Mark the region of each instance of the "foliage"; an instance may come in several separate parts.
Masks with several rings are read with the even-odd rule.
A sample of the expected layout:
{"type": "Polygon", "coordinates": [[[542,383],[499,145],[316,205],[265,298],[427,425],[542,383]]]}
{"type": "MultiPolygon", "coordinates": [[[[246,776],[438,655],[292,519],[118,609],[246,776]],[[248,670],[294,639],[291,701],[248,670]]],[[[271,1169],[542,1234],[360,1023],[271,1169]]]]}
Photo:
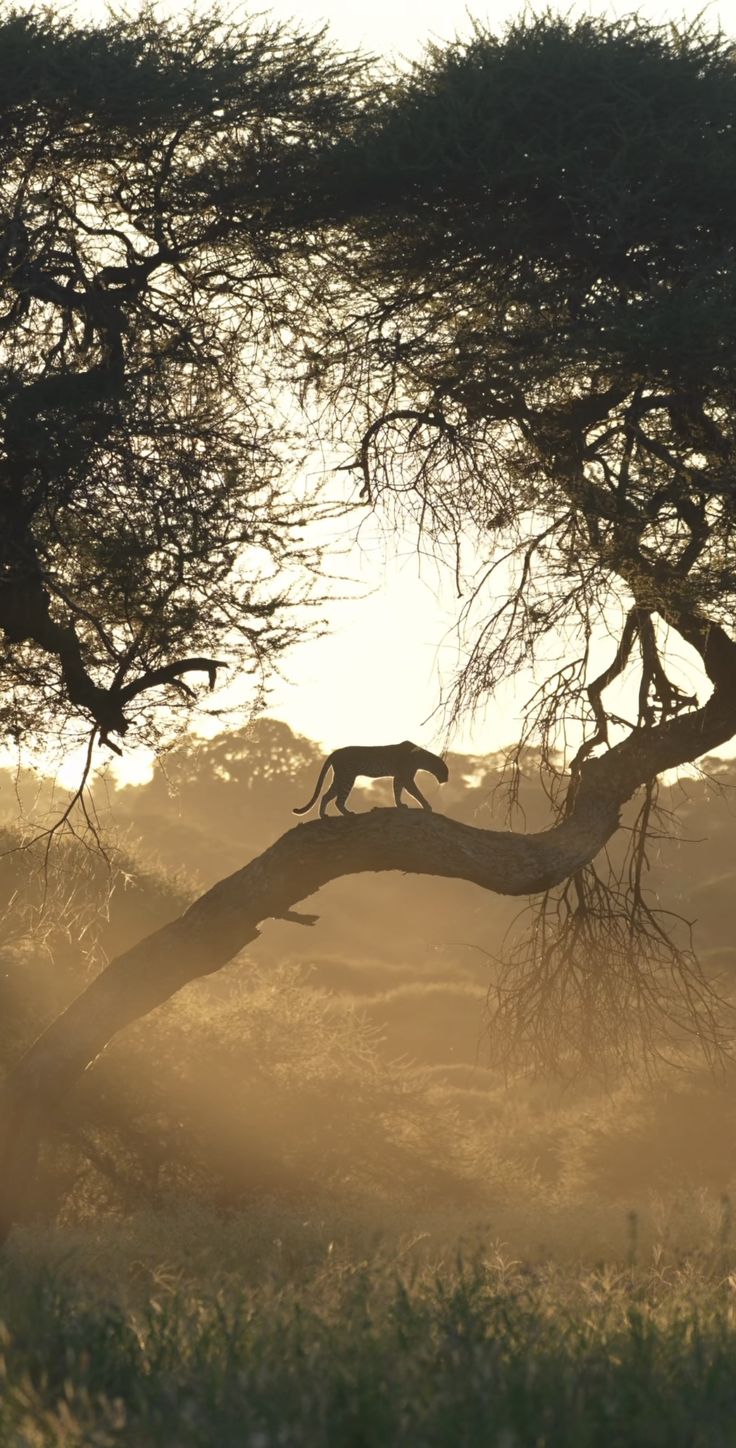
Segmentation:
{"type": "Polygon", "coordinates": [[[527,1443],[595,1445],[603,1442],[691,1447],[730,1440],[734,1397],[734,1319],[731,1283],[708,1256],[699,1263],[574,1272],[515,1264],[486,1244],[467,1259],[419,1265],[374,1251],[367,1260],[330,1250],[312,1267],[285,1267],[274,1242],[264,1258],[271,1275],[251,1288],[232,1280],[200,1286],[160,1266],[141,1302],[111,1301],[93,1292],[84,1277],[85,1259],[73,1258],[56,1274],[34,1268],[19,1255],[2,1273],[4,1386],[0,1431],[9,1448],[27,1444],[169,1445],[298,1443],[307,1448],[347,1442],[441,1448],[457,1445],[527,1443]]]}
{"type": "Polygon", "coordinates": [[[44,834],[27,835],[16,825],[0,830],[0,920],[2,927],[0,954],[0,1009],[3,1019],[0,1060],[3,1071],[35,1038],[43,1022],[66,1007],[71,997],[102,968],[109,955],[127,947],[143,929],[156,929],[181,911],[189,899],[182,883],[141,864],[131,853],[125,840],[108,837],[106,854],[84,847],[70,836],[50,850],[44,834]]]}
{"type": "MultiPolygon", "coordinates": [[[[293,215],[297,177],[327,135],[339,134],[356,67],[317,39],[257,22],[228,23],[215,11],[168,22],[144,6],[135,17],[109,16],[103,26],[74,24],[53,10],[16,11],[4,3],[0,15],[0,403],[5,417],[0,438],[0,667],[6,684],[0,724],[6,737],[42,742],[68,718],[94,724],[104,742],[138,717],[151,736],[152,690],[168,687],[167,703],[189,705],[193,692],[183,676],[199,671],[214,685],[221,650],[235,668],[260,669],[296,636],[291,607],[303,601],[317,554],[304,540],[304,524],[323,510],[294,472],[299,455],[286,414],[289,396],[270,387],[275,351],[294,323],[281,277],[279,220],[293,215]],[[222,168],[238,177],[229,199],[221,187],[222,168]]],[[[171,710],[157,718],[166,733],[171,710]]]]}

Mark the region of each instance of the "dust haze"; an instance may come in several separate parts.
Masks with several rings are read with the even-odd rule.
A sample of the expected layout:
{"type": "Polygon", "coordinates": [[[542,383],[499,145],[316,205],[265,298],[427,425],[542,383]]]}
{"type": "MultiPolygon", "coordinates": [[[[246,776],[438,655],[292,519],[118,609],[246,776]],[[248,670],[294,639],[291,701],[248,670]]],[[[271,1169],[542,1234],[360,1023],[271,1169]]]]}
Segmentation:
{"type": "MultiPolygon", "coordinates": [[[[479,1231],[526,1257],[627,1255],[632,1210],[640,1240],[677,1242],[683,1250],[718,1228],[724,1197],[733,1190],[735,1110],[732,1075],[662,1068],[658,1080],[505,1078],[494,1065],[486,1035],[497,963],[523,903],[481,892],[469,884],[394,873],[343,878],[305,903],[320,918],[312,928],[268,920],[258,941],[223,971],[188,988],[116,1041],[62,1108],[44,1152],[30,1215],[37,1228],[56,1219],[70,1229],[108,1230],[160,1209],[276,1215],[305,1246],[315,1237],[424,1234],[434,1247],[479,1231]]],[[[8,1025],[3,1047],[9,1063],[109,958],[181,913],[190,899],[264,849],[292,825],[291,807],[312,790],[322,751],[278,721],[264,719],[242,732],[184,745],[161,760],[149,784],[116,791],[98,783],[93,801],[108,844],[108,861],[71,839],[53,844],[45,872],[38,867],[46,844],[4,854],[0,875],[6,927],[0,997],[8,1025]]],[[[661,840],[652,863],[652,890],[665,885],[668,905],[695,924],[697,944],[708,972],[730,993],[736,961],[729,923],[736,873],[731,855],[736,765],[710,760],[702,776],[670,784],[669,803],[677,803],[678,836],[661,840]]],[[[452,755],[447,786],[422,776],[428,794],[447,815],[486,828],[504,828],[503,758],[452,755]]],[[[64,803],[42,778],[3,777],[6,850],[18,843],[18,802],[23,806],[26,831],[64,803]]],[[[546,807],[531,761],[521,798],[527,827],[543,826],[546,807]]],[[[377,781],[350,797],[355,810],[391,804],[389,781],[377,781]]]]}

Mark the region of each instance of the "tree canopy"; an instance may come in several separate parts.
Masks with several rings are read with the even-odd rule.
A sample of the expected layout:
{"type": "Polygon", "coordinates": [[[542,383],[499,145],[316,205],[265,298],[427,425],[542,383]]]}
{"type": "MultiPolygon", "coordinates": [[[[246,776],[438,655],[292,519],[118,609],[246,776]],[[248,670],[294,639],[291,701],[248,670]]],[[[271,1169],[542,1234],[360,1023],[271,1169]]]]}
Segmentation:
{"type": "Polygon", "coordinates": [[[697,26],[682,33],[635,19],[569,21],[548,15],[516,24],[501,39],[478,29],[471,42],[432,50],[338,149],[333,204],[356,241],[335,246],[335,298],[351,298],[351,312],[337,338],[326,327],[314,374],[343,402],[351,388],[366,423],[357,459],[367,496],[400,504],[451,540],[474,525],[490,565],[484,624],[459,688],[458,705],[479,703],[546,637],[567,628],[583,647],[535,713],[538,725],[551,730],[589,684],[590,645],[596,620],[624,599],[634,610],[620,632],[625,656],[637,639],[642,656],[639,724],[652,724],[686,705],[680,691],[666,680],[652,621],[657,614],[703,653],[703,625],[728,624],[734,605],[732,456],[734,441],[734,122],[736,79],[730,42],[697,26]],[[509,589],[503,574],[510,547],[518,564],[509,589]]]}
{"type": "Polygon", "coordinates": [[[296,637],[289,606],[300,602],[317,554],[303,541],[303,525],[319,505],[295,479],[296,448],[286,400],[270,385],[274,338],[285,325],[285,298],[280,276],[278,217],[293,211],[296,180],[307,159],[342,128],[351,61],[333,59],[323,41],[261,23],[226,24],[216,13],[167,22],[148,10],[98,26],[75,24],[50,11],[20,12],[4,7],[0,13],[0,537],[0,672],[5,684],[0,726],[7,739],[42,740],[70,715],[110,744],[138,719],[150,728],[152,703],[168,685],[167,705],[192,697],[187,678],[202,672],[213,685],[223,649],[230,665],[253,670],[296,637]],[[238,173],[232,198],[223,194],[222,171],[238,173]]]}

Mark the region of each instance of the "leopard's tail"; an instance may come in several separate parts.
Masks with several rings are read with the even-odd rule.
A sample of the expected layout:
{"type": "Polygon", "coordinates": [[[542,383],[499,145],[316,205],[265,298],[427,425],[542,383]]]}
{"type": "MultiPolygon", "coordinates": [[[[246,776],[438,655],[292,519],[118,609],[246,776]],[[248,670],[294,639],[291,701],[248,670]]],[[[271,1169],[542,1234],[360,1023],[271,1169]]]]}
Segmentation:
{"type": "Polygon", "coordinates": [[[320,794],[327,772],[332,766],[332,754],[323,763],[313,794],[308,803],[300,807],[295,807],[292,812],[297,815],[302,815],[307,813],[312,808],[320,794]]]}

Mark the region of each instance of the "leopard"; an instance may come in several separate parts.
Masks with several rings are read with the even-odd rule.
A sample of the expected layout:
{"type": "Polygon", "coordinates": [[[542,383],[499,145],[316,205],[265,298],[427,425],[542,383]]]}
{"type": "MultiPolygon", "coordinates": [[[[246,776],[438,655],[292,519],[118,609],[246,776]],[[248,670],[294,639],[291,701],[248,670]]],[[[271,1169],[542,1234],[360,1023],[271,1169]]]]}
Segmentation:
{"type": "Polygon", "coordinates": [[[404,790],[415,799],[425,811],[432,811],[432,806],[415,784],[415,773],[421,769],[432,774],[441,785],[449,779],[449,769],[444,759],[407,739],[397,744],[372,746],[346,746],[333,751],[324,761],[312,796],[306,804],[292,809],[295,815],[305,815],[311,810],[319,797],[328,771],[332,768],[333,776],[332,783],[321,799],[319,813],[321,818],[327,818],[327,806],[334,800],[337,809],[344,817],[353,814],[347,807],[347,799],[358,777],[378,778],[392,777],[395,804],[397,808],[409,808],[401,796],[404,790]]]}

